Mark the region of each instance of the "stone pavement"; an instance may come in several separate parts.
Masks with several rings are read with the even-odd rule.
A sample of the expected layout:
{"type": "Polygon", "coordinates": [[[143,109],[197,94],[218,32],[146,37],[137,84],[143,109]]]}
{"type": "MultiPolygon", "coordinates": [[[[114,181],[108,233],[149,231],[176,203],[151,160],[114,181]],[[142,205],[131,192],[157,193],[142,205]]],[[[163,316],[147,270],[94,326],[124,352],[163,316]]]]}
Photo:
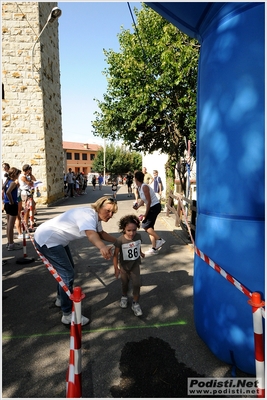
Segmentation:
{"type": "MultiPolygon", "coordinates": [[[[148,257],[143,260],[141,269],[142,283],[140,302],[143,312],[143,317],[135,317],[130,307],[123,309],[119,308],[120,292],[120,281],[115,279],[112,262],[100,258],[99,251],[88,242],[87,238],[73,242],[70,246],[74,259],[76,272],[75,285],[81,287],[86,296],[82,302],[83,314],[90,318],[90,324],[82,328],[82,397],[186,397],[187,376],[226,377],[231,376],[231,367],[217,359],[198,336],[195,330],[193,315],[193,266],[194,252],[184,232],[174,226],[174,217],[167,217],[163,211],[157,219],[155,230],[167,241],[157,255],[148,257]]],[[[39,259],[30,240],[27,240],[27,257],[34,257],[35,261],[27,264],[17,264],[23,256],[23,251],[8,252],[6,248],[6,235],[3,227],[2,256],[8,262],[3,266],[2,313],[3,320],[2,332],[2,397],[9,398],[15,397],[22,398],[38,397],[43,398],[64,398],[66,394],[65,378],[69,360],[69,328],[60,323],[61,313],[54,305],[56,289],[56,281],[39,259]]],[[[62,200],[56,206],[45,208],[38,208],[37,223],[39,224],[73,207],[87,205],[103,195],[111,195],[111,187],[104,186],[102,192],[98,190],[94,191],[88,186],[86,195],[62,200]]],[[[132,208],[134,198],[127,197],[126,186],[121,186],[117,196],[119,211],[108,223],[103,223],[104,229],[115,236],[119,236],[118,221],[122,215],[135,212],[132,208]]],[[[149,239],[146,233],[140,228],[144,251],[149,248],[149,239]]]]}

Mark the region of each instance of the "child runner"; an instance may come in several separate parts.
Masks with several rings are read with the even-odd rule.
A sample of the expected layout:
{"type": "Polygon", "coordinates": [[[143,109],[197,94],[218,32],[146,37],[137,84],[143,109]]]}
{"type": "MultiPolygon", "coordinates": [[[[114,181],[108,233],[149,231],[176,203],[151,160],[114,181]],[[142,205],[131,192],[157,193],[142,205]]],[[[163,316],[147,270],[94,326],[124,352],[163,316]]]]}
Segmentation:
{"type": "Polygon", "coordinates": [[[113,194],[113,198],[116,199],[116,196],[118,188],[118,183],[116,179],[114,179],[112,183],[112,187],[111,187],[113,194]]]}
{"type": "Polygon", "coordinates": [[[120,305],[121,308],[127,308],[128,302],[127,294],[130,280],[132,281],[133,291],[133,296],[132,309],[136,317],[143,314],[139,304],[140,288],[140,271],[141,257],[145,257],[145,255],[141,250],[141,235],[137,233],[137,229],[140,228],[140,221],[136,215],[128,215],[121,218],[119,222],[119,227],[123,234],[118,238],[114,244],[115,248],[113,259],[114,270],[116,278],[121,278],[122,294],[120,305]]]}

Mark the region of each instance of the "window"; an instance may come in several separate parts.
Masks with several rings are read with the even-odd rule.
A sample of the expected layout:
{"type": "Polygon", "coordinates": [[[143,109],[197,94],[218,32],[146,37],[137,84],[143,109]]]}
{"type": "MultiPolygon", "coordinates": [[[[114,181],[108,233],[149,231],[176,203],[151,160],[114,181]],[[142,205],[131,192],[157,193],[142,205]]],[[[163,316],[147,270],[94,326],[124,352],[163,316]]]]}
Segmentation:
{"type": "Polygon", "coordinates": [[[72,158],[72,153],[67,152],[66,154],[67,160],[71,160],[72,158]]]}
{"type": "Polygon", "coordinates": [[[74,153],[74,159],[76,160],[80,160],[80,154],[78,153],[74,153]]]}
{"type": "Polygon", "coordinates": [[[92,162],[95,158],[95,154],[90,154],[90,159],[92,162]]]}
{"type": "Polygon", "coordinates": [[[86,153],[82,153],[82,160],[87,160],[87,154],[86,153]]]}

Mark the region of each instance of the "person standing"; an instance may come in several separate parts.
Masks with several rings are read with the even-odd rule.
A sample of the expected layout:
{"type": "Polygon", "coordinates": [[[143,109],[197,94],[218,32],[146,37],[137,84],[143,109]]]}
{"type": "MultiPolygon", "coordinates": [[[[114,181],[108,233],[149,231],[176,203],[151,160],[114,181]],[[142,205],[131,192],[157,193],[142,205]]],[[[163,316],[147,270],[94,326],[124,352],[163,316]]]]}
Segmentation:
{"type": "Polygon", "coordinates": [[[138,188],[140,199],[133,207],[136,210],[145,204],[146,205],[146,209],[145,213],[142,217],[142,227],[148,234],[151,240],[152,248],[147,251],[146,254],[158,254],[158,249],[165,244],[165,240],[163,239],[155,232],[154,227],[158,215],[161,211],[161,206],[152,188],[148,185],[144,183],[144,173],[138,170],[135,174],[135,182],[138,188]]]}
{"type": "Polygon", "coordinates": [[[103,174],[99,174],[98,178],[99,190],[102,190],[102,187],[104,179],[102,175],[103,174]]]}
{"type": "Polygon", "coordinates": [[[141,249],[141,235],[137,233],[137,229],[140,228],[140,222],[137,216],[133,215],[126,215],[119,220],[119,227],[123,234],[118,238],[114,244],[115,248],[113,258],[114,272],[117,279],[118,279],[120,275],[122,291],[122,296],[120,302],[120,308],[127,308],[128,304],[128,299],[127,295],[130,281],[132,282],[133,292],[133,296],[132,309],[136,317],[143,315],[139,302],[141,281],[140,283],[140,271],[141,257],[145,257],[145,255],[141,249]]]}
{"type": "Polygon", "coordinates": [[[92,178],[92,184],[94,192],[95,191],[96,183],[96,177],[94,174],[92,178]]]}
{"type": "Polygon", "coordinates": [[[71,168],[70,167],[66,176],[66,181],[68,186],[67,190],[67,194],[68,196],[70,192],[70,197],[74,197],[74,180],[73,173],[71,168]]]}
{"type": "Polygon", "coordinates": [[[148,172],[147,173],[147,169],[148,168],[144,167],[143,166],[142,171],[144,175],[144,183],[149,185],[150,184],[152,183],[154,179],[152,175],[148,172]]]}
{"type": "Polygon", "coordinates": [[[19,183],[21,194],[21,198],[24,203],[24,207],[25,211],[24,220],[27,227],[29,225],[28,224],[30,216],[30,211],[32,214],[31,226],[29,229],[30,233],[34,231],[34,222],[33,220],[35,212],[35,202],[33,198],[34,190],[34,183],[37,179],[31,174],[32,169],[30,165],[29,164],[25,164],[22,168],[22,172],[19,176],[19,183]]]}
{"type": "Polygon", "coordinates": [[[154,175],[153,181],[151,185],[155,193],[159,200],[161,198],[163,187],[161,178],[158,176],[158,172],[157,170],[153,170],[153,177],[154,175]]]}
{"type": "Polygon", "coordinates": [[[128,197],[131,197],[132,195],[132,191],[133,177],[132,172],[131,174],[130,170],[126,176],[126,182],[128,189],[128,197]]]}
{"type": "Polygon", "coordinates": [[[18,201],[17,197],[18,187],[16,181],[19,177],[21,171],[13,167],[9,169],[7,178],[3,188],[4,194],[3,203],[4,201],[4,209],[7,215],[7,242],[8,240],[7,247],[8,251],[18,250],[22,249],[22,246],[14,243],[14,227],[17,215],[18,215],[18,201]]]}
{"type": "Polygon", "coordinates": [[[10,168],[10,165],[7,163],[3,163],[2,166],[2,213],[4,210],[4,184],[6,183],[8,176],[8,172],[10,168]]]}
{"type": "MultiPolygon", "coordinates": [[[[86,237],[98,249],[103,258],[109,260],[111,257],[111,247],[106,245],[104,241],[114,243],[117,239],[104,231],[102,227],[102,221],[107,223],[118,210],[117,203],[112,199],[106,197],[102,197],[89,207],[73,208],[52,219],[45,222],[37,228],[34,237],[35,245],[38,250],[53,266],[72,294],[74,283],[74,262],[69,247],[69,242],[86,237]]],[[[61,320],[62,323],[67,325],[71,323],[72,301],[58,283],[57,292],[57,297],[55,305],[61,308],[63,314],[61,320]]],[[[82,315],[82,325],[87,324],[90,320],[82,315]]]]}

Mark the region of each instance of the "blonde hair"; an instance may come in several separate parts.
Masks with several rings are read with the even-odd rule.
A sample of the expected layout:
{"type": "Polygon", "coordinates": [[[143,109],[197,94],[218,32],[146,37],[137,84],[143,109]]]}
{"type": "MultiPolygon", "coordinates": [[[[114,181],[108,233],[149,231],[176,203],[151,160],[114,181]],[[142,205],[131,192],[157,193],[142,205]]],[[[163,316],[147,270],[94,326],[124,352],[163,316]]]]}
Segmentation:
{"type": "Polygon", "coordinates": [[[116,213],[118,210],[117,202],[112,198],[104,197],[100,197],[95,203],[91,204],[91,207],[97,212],[106,204],[112,204],[113,206],[113,213],[116,213]]]}

